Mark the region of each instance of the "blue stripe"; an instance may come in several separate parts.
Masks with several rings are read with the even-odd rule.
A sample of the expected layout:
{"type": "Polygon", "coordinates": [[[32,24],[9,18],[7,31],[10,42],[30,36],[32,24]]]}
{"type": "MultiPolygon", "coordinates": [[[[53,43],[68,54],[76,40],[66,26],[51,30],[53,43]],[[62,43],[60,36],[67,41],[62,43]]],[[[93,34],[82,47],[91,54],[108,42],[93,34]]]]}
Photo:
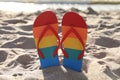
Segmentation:
{"type": "Polygon", "coordinates": [[[81,72],[82,64],[83,59],[79,60],[72,60],[68,58],[64,58],[63,63],[64,68],[65,67],[76,71],[81,72]]]}
{"type": "Polygon", "coordinates": [[[42,48],[40,49],[44,55],[44,59],[40,58],[41,67],[42,69],[53,66],[59,66],[60,65],[59,62],[58,55],[54,57],[53,54],[57,46],[51,46],[53,47],[42,48]]]}
{"type": "Polygon", "coordinates": [[[78,60],[78,56],[80,55],[82,51],[80,50],[71,49],[65,48],[65,50],[67,53],[69,57],[67,58],[64,57],[63,64],[64,67],[71,69],[76,71],[81,72],[82,64],[83,58],[80,60],[78,60]]]}
{"type": "Polygon", "coordinates": [[[59,62],[58,56],[54,57],[45,59],[40,59],[41,67],[42,69],[53,66],[59,66],[60,65],[59,62]]]}

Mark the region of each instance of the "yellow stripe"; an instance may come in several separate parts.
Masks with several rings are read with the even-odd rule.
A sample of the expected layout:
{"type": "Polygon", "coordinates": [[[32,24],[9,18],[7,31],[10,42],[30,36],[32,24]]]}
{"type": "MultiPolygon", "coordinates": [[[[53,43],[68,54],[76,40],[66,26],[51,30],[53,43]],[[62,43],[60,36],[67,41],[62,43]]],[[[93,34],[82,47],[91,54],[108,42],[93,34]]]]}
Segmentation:
{"type": "MultiPolygon", "coordinates": [[[[57,44],[57,38],[53,35],[54,36],[49,36],[43,37],[39,44],[39,48],[44,48],[54,46],[58,45],[57,44]]],[[[36,37],[35,42],[35,43],[37,47],[37,43],[38,39],[36,37]]]]}
{"type": "Polygon", "coordinates": [[[64,42],[64,48],[67,48],[79,50],[83,50],[83,48],[79,40],[75,38],[66,38],[64,42]]]}

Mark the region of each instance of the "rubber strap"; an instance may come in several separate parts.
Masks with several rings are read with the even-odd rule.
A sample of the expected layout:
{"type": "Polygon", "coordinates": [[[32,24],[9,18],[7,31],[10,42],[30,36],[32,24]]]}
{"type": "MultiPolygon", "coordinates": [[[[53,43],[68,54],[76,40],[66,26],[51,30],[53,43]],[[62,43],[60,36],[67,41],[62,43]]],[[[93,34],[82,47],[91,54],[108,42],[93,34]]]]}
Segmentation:
{"type": "Polygon", "coordinates": [[[44,55],[39,48],[39,44],[44,35],[47,31],[47,30],[51,30],[54,34],[58,40],[58,43],[53,55],[55,57],[57,54],[57,52],[60,46],[60,39],[57,32],[49,25],[46,25],[44,29],[39,37],[39,39],[37,43],[37,49],[39,56],[43,59],[44,59],[44,55]]]}
{"type": "Polygon", "coordinates": [[[84,52],[85,48],[84,43],[81,37],[80,37],[78,32],[72,27],[70,27],[72,28],[68,30],[64,36],[61,41],[61,49],[65,57],[68,58],[69,57],[67,53],[63,48],[62,45],[64,41],[72,31],[75,35],[76,35],[78,39],[81,43],[83,47],[83,49],[79,56],[78,55],[78,60],[79,60],[84,56],[84,52]]]}

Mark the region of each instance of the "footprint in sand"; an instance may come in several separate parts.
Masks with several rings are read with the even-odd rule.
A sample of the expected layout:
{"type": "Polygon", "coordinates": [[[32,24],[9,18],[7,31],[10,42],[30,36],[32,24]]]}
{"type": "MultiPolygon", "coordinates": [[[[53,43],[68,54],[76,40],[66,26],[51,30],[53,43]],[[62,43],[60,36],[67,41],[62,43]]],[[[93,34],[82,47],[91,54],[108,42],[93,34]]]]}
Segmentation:
{"type": "Polygon", "coordinates": [[[94,53],[93,56],[99,59],[101,59],[105,57],[106,57],[107,53],[105,52],[100,52],[98,53],[94,53]]]}
{"type": "Polygon", "coordinates": [[[7,59],[8,53],[4,51],[0,51],[0,62],[3,62],[7,59]]]}
{"type": "Polygon", "coordinates": [[[8,42],[0,47],[7,48],[20,48],[27,49],[31,49],[35,48],[35,46],[34,39],[32,38],[25,37],[21,37],[13,41],[9,42],[8,42]]]}
{"type": "Polygon", "coordinates": [[[25,31],[32,31],[32,25],[22,25],[24,26],[19,26],[19,28],[25,31]]]}
{"type": "Polygon", "coordinates": [[[28,22],[23,20],[17,19],[9,19],[11,20],[7,20],[3,21],[6,22],[10,24],[15,24],[20,23],[24,23],[24,24],[28,22]]]}
{"type": "MultiPolygon", "coordinates": [[[[20,64],[21,64],[23,68],[27,68],[31,66],[32,65],[28,65],[31,64],[34,60],[33,61],[34,58],[27,54],[22,54],[24,55],[21,55],[17,57],[13,60],[9,62],[6,66],[6,67],[10,67],[13,68],[19,65],[20,64]]],[[[14,74],[14,76],[15,76],[15,75],[14,74]]]]}
{"type": "Polygon", "coordinates": [[[119,47],[120,45],[120,41],[112,39],[113,38],[105,37],[101,36],[100,38],[96,39],[95,44],[101,46],[109,48],[119,47]]]}
{"type": "Polygon", "coordinates": [[[22,55],[20,55],[16,60],[17,62],[23,65],[27,65],[30,64],[31,61],[33,61],[33,59],[30,55],[26,54],[22,55]]]}

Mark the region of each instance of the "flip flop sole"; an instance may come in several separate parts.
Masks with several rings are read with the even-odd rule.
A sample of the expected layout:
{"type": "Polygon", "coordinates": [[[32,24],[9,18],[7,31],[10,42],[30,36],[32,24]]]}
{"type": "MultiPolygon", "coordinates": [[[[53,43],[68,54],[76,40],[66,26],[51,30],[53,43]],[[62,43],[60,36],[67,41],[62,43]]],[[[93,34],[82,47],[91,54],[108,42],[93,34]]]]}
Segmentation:
{"type": "Polygon", "coordinates": [[[39,51],[38,52],[39,57],[41,66],[42,69],[53,66],[58,66],[59,64],[58,55],[54,56],[53,57],[54,53],[54,52],[57,47],[57,39],[55,35],[51,30],[52,29],[48,29],[45,33],[42,32],[46,29],[46,25],[47,27],[49,24],[50,28],[54,29],[55,32],[58,33],[58,24],[57,19],[54,13],[50,11],[45,11],[47,12],[44,12],[39,15],[38,16],[35,20],[34,24],[33,25],[33,33],[35,42],[36,48],[40,48],[38,50],[42,51],[41,52],[43,56],[44,54],[44,58],[41,57],[39,53],[39,51]],[[43,34],[44,34],[40,42],[39,41],[40,35],[43,34]]]}
{"type": "Polygon", "coordinates": [[[53,53],[57,46],[51,46],[53,47],[42,48],[41,50],[45,57],[45,59],[40,58],[41,68],[43,68],[43,69],[48,67],[55,66],[59,66],[59,64],[58,55],[54,57],[53,54],[53,53]]]}
{"type": "Polygon", "coordinates": [[[65,50],[69,56],[69,58],[64,57],[63,64],[64,67],[69,68],[73,70],[78,71],[80,72],[82,67],[82,63],[83,59],[78,60],[78,56],[81,54],[79,53],[83,51],[81,50],[77,50],[65,48],[65,50]]]}
{"type": "Polygon", "coordinates": [[[82,66],[82,62],[83,60],[82,59],[78,61],[79,60],[72,60],[67,58],[63,58],[65,59],[62,61],[64,61],[64,65],[63,66],[70,69],[80,72],[83,70],[81,70],[82,66]]]}
{"type": "Polygon", "coordinates": [[[63,65],[64,67],[80,72],[82,68],[83,57],[79,58],[81,59],[79,61],[78,58],[81,54],[82,56],[83,51],[85,47],[86,46],[82,46],[85,45],[87,37],[87,27],[84,20],[83,19],[80,15],[74,12],[69,12],[65,14],[62,20],[62,32],[63,38],[66,37],[64,41],[63,40],[64,51],[67,53],[63,53],[69,56],[68,57],[64,56],[63,65]],[[74,32],[67,33],[69,30],[73,31],[74,32]],[[80,36],[80,39],[78,39],[78,36],[80,36]],[[69,34],[67,37],[66,34],[69,34]],[[80,41],[81,39],[82,41],[82,42],[80,41]]]}

